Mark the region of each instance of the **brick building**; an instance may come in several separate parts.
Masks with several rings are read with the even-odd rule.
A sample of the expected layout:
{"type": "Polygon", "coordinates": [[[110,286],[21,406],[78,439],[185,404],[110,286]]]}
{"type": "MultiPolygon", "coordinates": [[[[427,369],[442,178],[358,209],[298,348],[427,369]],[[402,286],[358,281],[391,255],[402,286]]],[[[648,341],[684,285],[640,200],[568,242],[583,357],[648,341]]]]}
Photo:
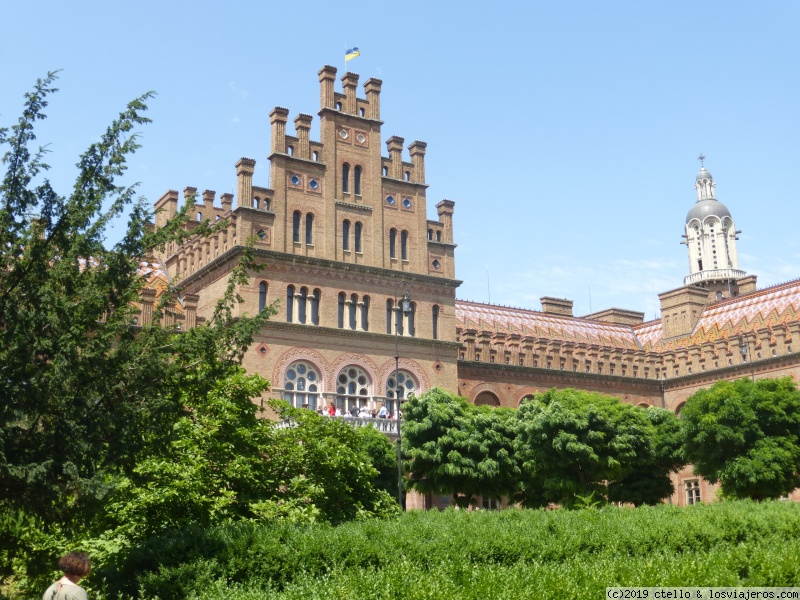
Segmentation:
{"type": "MultiPolygon", "coordinates": [[[[294,119],[294,135],[287,134],[288,109],[277,107],[271,113],[269,176],[256,175],[256,160],[242,157],[236,164],[237,196],[185,188],[182,201],[195,201],[190,229],[204,220],[228,219],[228,225],[211,236],[168,247],[157,259],[142,306],[142,321],[147,322],[160,279],[180,282],[183,295],[178,317],[188,327],[210,315],[247,240],[252,240],[257,260],[264,265],[239,292],[245,299],[239,314],[252,314],[277,300],[280,312],[265,326],[246,355],[244,366],[272,381],[272,395],[312,409],[332,403],[344,411],[363,405],[396,409],[396,400],[437,386],[460,393],[474,403],[514,407],[537,390],[572,387],[611,394],[636,405],[664,407],[678,412],[690,394],[722,378],[800,376],[800,280],[757,291],[755,278],[738,269],[735,226],[730,211],[715,198],[713,179],[704,166],[696,178],[697,201],[687,215],[684,237],[691,269],[682,287],[660,294],[662,318],[644,323],[643,313],[615,308],[575,318],[570,300],[543,297],[541,312],[456,300],[453,200],[436,203],[438,220],[427,220],[425,164],[426,144],[417,140],[407,146],[408,160],[403,158],[405,139],[389,136],[382,154],[380,107],[381,80],[372,78],[363,83],[364,98],[357,96],[358,74],[341,76],[342,92],[335,91],[336,68],[327,66],[320,70],[319,142],[310,139],[312,116],[299,113],[294,119]],[[411,302],[401,311],[404,294],[411,302]]],[[[711,499],[715,490],[686,470],[676,476],[675,504],[711,499]]],[[[179,192],[169,191],[157,203],[157,228],[178,211],[179,192]]]]}

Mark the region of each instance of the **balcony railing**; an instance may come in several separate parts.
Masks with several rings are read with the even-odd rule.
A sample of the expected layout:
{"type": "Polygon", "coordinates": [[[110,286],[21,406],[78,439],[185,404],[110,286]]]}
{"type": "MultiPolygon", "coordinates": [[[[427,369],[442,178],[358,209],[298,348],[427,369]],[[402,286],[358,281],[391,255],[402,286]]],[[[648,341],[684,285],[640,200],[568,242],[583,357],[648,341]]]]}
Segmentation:
{"type": "MultiPolygon", "coordinates": [[[[398,432],[398,422],[396,419],[355,417],[349,416],[332,416],[324,415],[324,418],[329,418],[341,420],[356,427],[372,427],[390,437],[396,437],[398,432]]],[[[289,421],[281,421],[276,423],[276,427],[281,428],[294,427],[293,423],[289,421]]]]}
{"type": "Polygon", "coordinates": [[[719,269],[715,270],[705,270],[689,275],[684,278],[684,285],[691,285],[699,282],[706,281],[720,280],[737,279],[745,277],[746,275],[745,271],[734,269],[719,269]]]}

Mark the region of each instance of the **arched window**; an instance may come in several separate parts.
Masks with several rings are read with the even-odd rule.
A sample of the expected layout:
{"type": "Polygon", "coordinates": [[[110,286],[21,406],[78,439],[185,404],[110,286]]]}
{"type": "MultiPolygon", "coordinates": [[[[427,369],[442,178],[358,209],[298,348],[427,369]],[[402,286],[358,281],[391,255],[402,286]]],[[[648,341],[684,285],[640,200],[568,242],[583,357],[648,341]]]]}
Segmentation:
{"type": "Polygon", "coordinates": [[[359,109],[359,115],[362,117],[366,116],[365,115],[365,110],[363,107],[359,109]]]}
{"type": "Polygon", "coordinates": [[[305,324],[307,321],[307,305],[308,291],[306,287],[301,287],[299,297],[297,303],[298,314],[298,318],[299,322],[305,324]]]}
{"type": "Polygon", "coordinates": [[[311,323],[314,325],[319,325],[319,306],[321,295],[320,289],[315,289],[312,296],[311,301],[311,323]]]}
{"type": "Polygon", "coordinates": [[[436,241],[439,242],[441,241],[441,231],[437,231],[436,234],[436,241]]]}
{"type": "Polygon", "coordinates": [[[382,176],[387,177],[388,175],[388,168],[387,166],[383,166],[382,169],[382,176]]]}
{"type": "Polygon", "coordinates": [[[432,309],[432,335],[433,339],[438,339],[438,328],[439,310],[440,310],[438,305],[434,305],[432,309]]]}
{"type": "Polygon", "coordinates": [[[361,177],[362,169],[360,165],[356,165],[354,168],[354,193],[357,195],[361,195],[361,177]]]}
{"type": "Polygon", "coordinates": [[[202,221],[202,213],[200,212],[198,212],[196,216],[196,220],[198,221],[202,221]]]}
{"type": "Polygon", "coordinates": [[[300,233],[301,215],[300,211],[293,211],[293,242],[298,243],[300,242],[300,233]]]}
{"type": "Polygon", "coordinates": [[[305,226],[306,230],[305,232],[306,242],[307,245],[313,245],[313,227],[314,217],[312,213],[307,213],[305,226]]]}
{"type": "Polygon", "coordinates": [[[392,228],[389,233],[389,243],[390,249],[389,247],[390,258],[396,258],[396,239],[397,233],[396,229],[392,228]]]}
{"type": "MultiPolygon", "coordinates": [[[[411,309],[407,316],[408,330],[408,335],[415,336],[415,319],[416,303],[412,302],[410,306],[411,309]]],[[[397,312],[402,315],[402,310],[397,312]]]]}
{"type": "Polygon", "coordinates": [[[401,233],[401,260],[408,260],[408,255],[407,251],[408,243],[408,233],[405,229],[401,233]]]}
{"type": "Polygon", "coordinates": [[[404,176],[405,181],[410,181],[410,171],[405,171],[404,176]]]}
{"type": "Polygon", "coordinates": [[[312,154],[312,160],[314,161],[318,161],[319,159],[319,155],[318,151],[314,151],[312,154]]]}
{"type": "Polygon", "coordinates": [[[265,198],[264,201],[263,205],[263,209],[268,211],[271,210],[271,202],[269,198],[265,198]]]}
{"type": "Polygon", "coordinates": [[[338,313],[337,311],[338,319],[338,328],[344,328],[344,315],[345,299],[346,297],[343,291],[338,294],[338,313]]]}
{"type": "Polygon", "coordinates": [[[354,248],[356,253],[360,253],[362,251],[361,247],[361,243],[362,223],[356,221],[354,229],[354,248]]]}
{"type": "Polygon", "coordinates": [[[267,294],[268,288],[268,284],[263,281],[259,285],[259,311],[263,311],[266,306],[267,294]]]}
{"type": "Polygon", "coordinates": [[[361,313],[360,317],[361,321],[361,328],[365,331],[369,331],[369,326],[368,317],[370,300],[369,296],[364,296],[362,299],[361,313]]]}
{"type": "Polygon", "coordinates": [[[336,389],[337,393],[336,400],[337,407],[342,408],[346,413],[368,405],[371,392],[371,381],[365,371],[358,367],[354,366],[349,366],[340,371],[337,377],[336,389]]]}
{"type": "Polygon", "coordinates": [[[475,398],[475,405],[485,405],[497,407],[501,405],[497,397],[493,394],[489,392],[482,392],[475,398]]]}
{"type": "Polygon", "coordinates": [[[286,321],[290,323],[292,322],[294,302],[294,296],[295,290],[294,286],[290,285],[287,287],[286,308],[286,321]]]}
{"type": "Polygon", "coordinates": [[[307,408],[311,410],[316,410],[319,397],[319,388],[321,384],[318,369],[313,365],[305,361],[294,361],[286,370],[284,374],[284,399],[296,408],[307,408]]]}
{"type": "Polygon", "coordinates": [[[418,392],[419,387],[415,377],[409,371],[400,369],[396,372],[393,371],[387,379],[386,388],[386,396],[389,398],[398,398],[403,399],[407,398],[410,394],[418,392]]]}
{"type": "Polygon", "coordinates": [[[345,251],[349,251],[350,220],[344,220],[342,227],[342,249],[345,251]]]}
{"type": "Polygon", "coordinates": [[[389,298],[386,302],[386,334],[393,334],[392,330],[393,310],[393,300],[389,298]]]}
{"type": "Polygon", "coordinates": [[[350,298],[350,304],[348,313],[348,321],[349,329],[354,330],[356,329],[357,317],[357,312],[358,298],[356,294],[352,294],[350,298]]]}
{"type": "Polygon", "coordinates": [[[428,240],[432,240],[433,238],[433,231],[432,229],[428,229],[427,234],[427,238],[428,240]]]}
{"type": "Polygon", "coordinates": [[[400,335],[404,335],[404,327],[403,316],[404,318],[403,311],[397,305],[393,309],[394,314],[396,331],[400,335]]]}
{"type": "Polygon", "coordinates": [[[257,209],[260,207],[260,201],[258,197],[254,197],[253,200],[253,207],[257,209]]]}
{"type": "Polygon", "coordinates": [[[342,165],[342,193],[349,193],[349,186],[350,166],[347,162],[342,165]]]}
{"type": "Polygon", "coordinates": [[[336,110],[341,111],[342,109],[342,102],[336,102],[335,107],[336,105],[336,110]]]}
{"type": "Polygon", "coordinates": [[[293,145],[292,147],[291,145],[287,147],[287,152],[289,156],[293,156],[293,145]]]}

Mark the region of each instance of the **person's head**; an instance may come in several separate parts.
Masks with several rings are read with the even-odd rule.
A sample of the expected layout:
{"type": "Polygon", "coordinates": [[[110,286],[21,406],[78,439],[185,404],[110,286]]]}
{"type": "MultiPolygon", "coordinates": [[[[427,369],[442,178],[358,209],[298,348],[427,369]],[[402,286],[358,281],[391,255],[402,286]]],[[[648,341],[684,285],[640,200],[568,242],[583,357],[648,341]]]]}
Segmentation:
{"type": "Polygon", "coordinates": [[[58,565],[59,568],[65,575],[80,578],[86,577],[91,571],[91,564],[87,554],[83,552],[71,552],[59,558],[58,565]]]}

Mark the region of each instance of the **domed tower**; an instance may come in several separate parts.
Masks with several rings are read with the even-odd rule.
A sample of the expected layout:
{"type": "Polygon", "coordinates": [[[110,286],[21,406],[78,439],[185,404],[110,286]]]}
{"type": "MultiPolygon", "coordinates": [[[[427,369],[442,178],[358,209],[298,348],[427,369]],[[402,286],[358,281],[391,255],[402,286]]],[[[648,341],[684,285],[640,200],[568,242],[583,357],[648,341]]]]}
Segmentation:
{"type": "Polygon", "coordinates": [[[746,277],[746,273],[738,268],[738,261],[736,243],[738,233],[728,208],[715,198],[715,184],[711,174],[703,165],[701,156],[701,169],[696,177],[695,187],[697,195],[696,203],[687,214],[685,225],[685,241],[688,251],[690,274],[684,278],[684,285],[702,286],[709,289],[709,299],[714,300],[739,295],[739,280],[746,277]]]}

